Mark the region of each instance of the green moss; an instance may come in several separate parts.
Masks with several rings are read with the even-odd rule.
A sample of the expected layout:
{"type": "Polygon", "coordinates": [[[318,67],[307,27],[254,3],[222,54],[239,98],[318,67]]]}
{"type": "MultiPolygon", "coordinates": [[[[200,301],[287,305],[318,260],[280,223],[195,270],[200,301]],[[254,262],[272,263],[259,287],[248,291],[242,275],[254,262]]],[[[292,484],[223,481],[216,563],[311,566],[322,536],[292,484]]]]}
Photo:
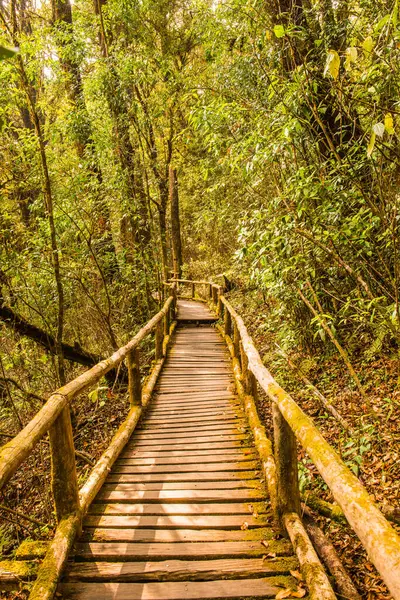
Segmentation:
{"type": "Polygon", "coordinates": [[[30,580],[36,577],[38,567],[38,563],[26,561],[5,560],[0,562],[0,580],[5,581],[10,580],[14,578],[22,580],[30,580]]]}
{"type": "Polygon", "coordinates": [[[16,552],[15,556],[17,560],[29,560],[34,559],[43,558],[46,554],[49,542],[45,541],[39,541],[25,540],[19,547],[16,552]]]}

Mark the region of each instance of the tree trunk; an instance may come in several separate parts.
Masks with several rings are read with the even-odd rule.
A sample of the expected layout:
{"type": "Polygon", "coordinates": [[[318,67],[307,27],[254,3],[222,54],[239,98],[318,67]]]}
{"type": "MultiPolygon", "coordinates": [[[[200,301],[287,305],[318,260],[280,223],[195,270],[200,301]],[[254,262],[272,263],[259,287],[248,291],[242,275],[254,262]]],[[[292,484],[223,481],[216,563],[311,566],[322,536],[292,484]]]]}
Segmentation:
{"type": "Polygon", "coordinates": [[[180,223],[179,202],[177,171],[170,166],[169,173],[169,192],[171,211],[171,221],[172,241],[174,268],[174,272],[177,277],[181,279],[182,273],[182,254],[181,231],[180,223]]]}

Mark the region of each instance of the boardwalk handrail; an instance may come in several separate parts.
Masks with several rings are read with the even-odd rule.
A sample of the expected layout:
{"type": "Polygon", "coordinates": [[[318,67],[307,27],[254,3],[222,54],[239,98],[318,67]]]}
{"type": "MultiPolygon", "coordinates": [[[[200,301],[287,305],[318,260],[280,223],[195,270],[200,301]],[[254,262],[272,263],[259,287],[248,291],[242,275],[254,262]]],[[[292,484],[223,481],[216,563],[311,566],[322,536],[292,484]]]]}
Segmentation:
{"type": "Polygon", "coordinates": [[[0,491],[47,432],[49,432],[52,469],[51,480],[56,515],[58,523],[54,538],[50,544],[29,597],[32,600],[50,600],[54,595],[58,580],[76,535],[81,527],[82,519],[106,477],[112,465],[131,435],[150,397],[164,362],[170,338],[175,326],[176,296],[176,284],[172,283],[168,285],[170,294],[163,307],[126,345],[120,348],[110,356],[54,392],[35,416],[13,439],[0,449],[0,491]],[[98,383],[101,378],[111,370],[121,365],[124,360],[127,361],[130,408],[128,415],[117,431],[108,447],[94,466],[85,484],[79,491],[75,462],[75,453],[70,416],[69,405],[79,394],[98,383]],[[138,349],[141,342],[155,329],[155,364],[143,388],[141,386],[140,363],[138,349]]]}
{"type": "Polygon", "coordinates": [[[284,525],[288,526],[288,515],[299,512],[300,504],[298,484],[296,438],[313,461],[323,479],[331,491],[333,496],[342,509],[350,525],[367,551],[369,558],[381,575],[395,600],[400,600],[400,538],[375,504],[365,488],[324,438],[310,417],[306,415],[293,399],[275,380],[263,363],[243,320],[223,295],[223,287],[210,283],[209,297],[219,317],[224,319],[224,326],[219,328],[229,348],[233,361],[234,374],[239,393],[252,406],[253,418],[257,423],[256,431],[260,439],[255,442],[263,446],[264,469],[269,477],[271,500],[275,504],[276,515],[284,525]],[[271,444],[262,432],[263,428],[256,412],[254,401],[256,390],[256,381],[272,402],[275,448],[274,457],[271,452],[271,444]]]}

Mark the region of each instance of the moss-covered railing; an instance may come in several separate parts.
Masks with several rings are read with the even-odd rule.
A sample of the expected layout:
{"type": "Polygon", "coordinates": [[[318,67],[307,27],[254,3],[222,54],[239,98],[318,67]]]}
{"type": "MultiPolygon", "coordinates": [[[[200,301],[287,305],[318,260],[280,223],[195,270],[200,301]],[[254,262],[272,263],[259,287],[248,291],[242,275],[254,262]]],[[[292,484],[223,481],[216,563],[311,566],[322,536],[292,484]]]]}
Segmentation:
{"type": "MultiPolygon", "coordinates": [[[[224,296],[222,287],[213,283],[173,279],[178,284],[191,286],[193,298],[196,284],[206,285],[210,304],[223,324],[216,325],[227,344],[232,360],[236,386],[245,406],[262,463],[276,519],[287,531],[296,549],[300,562],[307,567],[308,558],[299,556],[300,548],[295,536],[299,533],[300,497],[298,481],[296,440],[300,443],[314,463],[368,554],[369,558],[381,575],[395,600],[400,600],[400,537],[380,511],[364,487],[324,438],[310,417],[306,415],[293,399],[275,380],[263,363],[243,320],[224,296]],[[257,413],[256,403],[257,383],[271,400],[274,431],[274,451],[257,413]]],[[[316,574],[309,570],[306,576],[312,597],[333,598],[328,589],[323,592],[324,584],[319,588],[318,595],[312,595],[316,574]]]]}
{"type": "MultiPolygon", "coordinates": [[[[169,296],[163,307],[128,343],[113,354],[53,393],[41,409],[22,431],[0,449],[0,491],[42,438],[49,432],[51,457],[51,483],[57,520],[57,528],[39,570],[29,598],[33,600],[48,600],[53,598],[59,578],[75,538],[81,528],[82,520],[113,464],[132,434],[150,398],[165,359],[171,335],[175,327],[176,295],[176,284],[170,284],[167,288],[169,296]],[[97,384],[101,378],[111,370],[121,365],[124,360],[127,364],[130,408],[126,419],[120,426],[106,450],[93,468],[83,487],[79,490],[75,461],[75,452],[70,415],[70,405],[77,396],[97,384]],[[155,330],[155,364],[143,387],[141,381],[139,347],[142,341],[155,330]]],[[[2,582],[2,574],[0,570],[0,589],[2,582]]],[[[9,571],[5,576],[9,580],[9,571]]]]}

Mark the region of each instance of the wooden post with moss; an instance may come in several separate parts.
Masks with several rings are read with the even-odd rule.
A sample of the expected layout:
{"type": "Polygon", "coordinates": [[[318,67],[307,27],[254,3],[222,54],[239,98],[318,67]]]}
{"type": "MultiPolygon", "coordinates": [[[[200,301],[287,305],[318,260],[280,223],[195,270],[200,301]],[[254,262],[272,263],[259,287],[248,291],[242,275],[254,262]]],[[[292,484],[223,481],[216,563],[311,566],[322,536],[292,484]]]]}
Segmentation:
{"type": "Polygon", "coordinates": [[[222,302],[223,290],[224,289],[220,286],[218,289],[218,304],[217,313],[220,318],[224,317],[223,316],[224,310],[224,306],[222,302]]]}
{"type": "Polygon", "coordinates": [[[164,338],[163,325],[161,321],[157,324],[155,332],[155,360],[158,360],[162,358],[163,354],[163,336],[164,338]]]}
{"type": "Polygon", "coordinates": [[[236,322],[234,322],[233,330],[234,330],[233,340],[234,348],[234,356],[238,358],[240,358],[240,335],[236,322]]]}
{"type": "MultiPolygon", "coordinates": [[[[274,450],[276,466],[277,490],[278,514],[281,520],[286,513],[295,513],[300,514],[300,495],[298,481],[297,450],[296,439],[292,430],[282,415],[277,405],[272,402],[272,411],[274,431],[274,450]]],[[[283,523],[281,528],[284,530],[283,523]]]]}
{"type": "Polygon", "coordinates": [[[141,387],[140,364],[140,354],[138,348],[136,348],[127,355],[128,376],[128,382],[129,394],[130,402],[131,406],[141,406],[141,387]]]}
{"type": "Polygon", "coordinates": [[[195,285],[194,281],[191,285],[191,298],[194,299],[195,297],[195,285]]]}
{"type": "Polygon", "coordinates": [[[173,300],[171,307],[171,319],[175,321],[176,316],[177,306],[177,298],[178,292],[177,287],[177,283],[172,284],[171,293],[173,300]]]}
{"type": "Polygon", "coordinates": [[[224,314],[224,332],[225,336],[227,336],[231,337],[232,329],[232,319],[229,311],[225,309],[224,314]]]}
{"type": "Polygon", "coordinates": [[[169,335],[170,321],[170,310],[169,307],[164,317],[164,336],[165,336],[169,335]]]}
{"type": "Polygon", "coordinates": [[[75,459],[75,452],[69,406],[67,405],[62,411],[49,430],[49,434],[51,453],[51,483],[54,501],[57,522],[73,514],[77,514],[79,510],[79,493],[75,459]]]}

